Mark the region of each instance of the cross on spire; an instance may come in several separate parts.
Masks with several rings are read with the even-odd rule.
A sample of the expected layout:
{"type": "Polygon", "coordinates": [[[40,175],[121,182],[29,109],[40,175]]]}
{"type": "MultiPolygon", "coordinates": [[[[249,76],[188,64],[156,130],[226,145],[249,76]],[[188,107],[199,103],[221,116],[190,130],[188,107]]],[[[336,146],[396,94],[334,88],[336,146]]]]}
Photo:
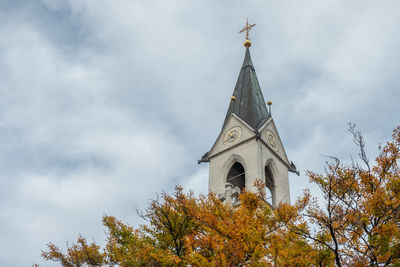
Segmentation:
{"type": "Polygon", "coordinates": [[[247,18],[246,25],[244,27],[239,33],[245,32],[246,34],[246,40],[249,40],[249,31],[257,24],[250,24],[249,25],[248,20],[247,18]]]}

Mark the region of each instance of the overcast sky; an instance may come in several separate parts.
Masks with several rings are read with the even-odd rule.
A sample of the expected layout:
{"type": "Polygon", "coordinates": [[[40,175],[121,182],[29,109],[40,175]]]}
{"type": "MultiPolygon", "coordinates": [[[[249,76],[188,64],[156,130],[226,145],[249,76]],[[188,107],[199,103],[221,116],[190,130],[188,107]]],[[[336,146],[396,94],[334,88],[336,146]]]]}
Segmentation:
{"type": "Polygon", "coordinates": [[[399,1],[240,1],[68,0],[0,0],[0,266],[29,266],[33,263],[43,263],[39,256],[48,241],[52,241],[64,248],[81,233],[91,240],[104,244],[104,229],[100,221],[105,212],[135,226],[140,222],[134,209],[145,207],[148,201],[164,190],[171,192],[175,184],[181,184],[197,193],[207,193],[208,179],[208,164],[197,165],[197,160],[210,149],[219,133],[244,56],[243,35],[237,34],[248,18],[253,23],[251,55],[265,99],[273,101],[272,113],[288,156],[301,172],[301,176],[290,175],[291,196],[292,202],[308,185],[305,169],[322,171],[326,158],[322,155],[335,155],[345,160],[358,153],[347,131],[347,122],[357,123],[366,138],[368,154],[372,160],[377,152],[377,145],[389,139],[393,128],[399,124],[400,68],[399,1]]]}

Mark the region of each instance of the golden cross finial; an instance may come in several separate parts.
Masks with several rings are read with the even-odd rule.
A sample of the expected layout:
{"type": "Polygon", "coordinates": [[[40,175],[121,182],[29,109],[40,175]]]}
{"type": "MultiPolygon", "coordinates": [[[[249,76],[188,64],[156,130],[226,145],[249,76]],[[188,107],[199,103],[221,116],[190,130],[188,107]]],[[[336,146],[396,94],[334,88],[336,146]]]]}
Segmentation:
{"type": "Polygon", "coordinates": [[[246,40],[249,40],[249,31],[257,24],[249,24],[248,22],[248,18],[246,24],[244,27],[239,33],[245,32],[246,34],[246,40]]]}

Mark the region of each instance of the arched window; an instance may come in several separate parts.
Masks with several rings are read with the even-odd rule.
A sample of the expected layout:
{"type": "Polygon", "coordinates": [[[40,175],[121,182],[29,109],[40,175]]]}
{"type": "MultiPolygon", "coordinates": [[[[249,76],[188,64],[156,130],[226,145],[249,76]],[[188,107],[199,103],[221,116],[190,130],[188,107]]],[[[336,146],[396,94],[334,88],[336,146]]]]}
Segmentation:
{"type": "Polygon", "coordinates": [[[240,188],[242,191],[245,186],[245,171],[243,166],[239,162],[235,162],[237,163],[234,163],[229,172],[227,178],[227,184],[228,182],[232,184],[236,187],[236,186],[240,188]]]}
{"type": "Polygon", "coordinates": [[[273,207],[274,205],[274,190],[275,186],[273,177],[272,172],[269,166],[266,166],[265,169],[265,179],[266,189],[266,199],[273,207]]]}

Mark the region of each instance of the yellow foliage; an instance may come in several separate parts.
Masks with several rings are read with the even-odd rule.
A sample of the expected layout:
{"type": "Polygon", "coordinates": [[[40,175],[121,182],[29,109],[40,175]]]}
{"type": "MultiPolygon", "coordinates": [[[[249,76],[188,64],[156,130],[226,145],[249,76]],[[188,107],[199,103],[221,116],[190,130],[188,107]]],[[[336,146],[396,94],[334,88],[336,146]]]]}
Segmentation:
{"type": "Polygon", "coordinates": [[[52,243],[48,244],[47,250],[41,254],[45,259],[57,261],[63,266],[190,266],[374,266],[400,265],[400,126],[393,131],[393,139],[384,146],[379,148],[380,152],[372,167],[366,158],[361,135],[352,128],[356,143],[360,146],[360,155],[366,166],[363,168],[356,163],[342,165],[339,160],[334,158],[327,166],[325,175],[308,171],[309,180],[318,185],[324,198],[323,204],[315,199],[308,191],[293,205],[283,203],[273,210],[265,200],[265,185],[257,181],[258,193],[243,191],[239,197],[240,206],[224,204],[213,194],[196,197],[191,193],[185,194],[179,185],[172,195],[162,194],[161,199],[152,201],[147,209],[140,214],[148,223],[134,228],[110,216],[104,216],[103,223],[107,230],[106,245],[103,249],[94,243],[88,244],[85,238],[81,237],[64,252],[52,243]]]}

